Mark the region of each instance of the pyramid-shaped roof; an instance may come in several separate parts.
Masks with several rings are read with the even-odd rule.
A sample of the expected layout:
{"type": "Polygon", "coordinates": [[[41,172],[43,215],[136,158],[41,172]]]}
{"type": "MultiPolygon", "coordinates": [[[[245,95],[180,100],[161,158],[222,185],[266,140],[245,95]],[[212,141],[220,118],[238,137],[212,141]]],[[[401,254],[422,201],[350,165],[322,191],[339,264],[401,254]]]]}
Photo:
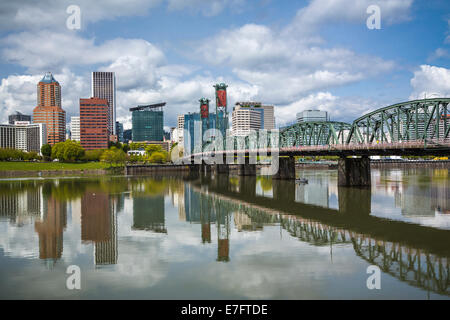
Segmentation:
{"type": "Polygon", "coordinates": [[[49,83],[58,83],[53,76],[51,72],[46,72],[44,76],[40,82],[49,83]]]}

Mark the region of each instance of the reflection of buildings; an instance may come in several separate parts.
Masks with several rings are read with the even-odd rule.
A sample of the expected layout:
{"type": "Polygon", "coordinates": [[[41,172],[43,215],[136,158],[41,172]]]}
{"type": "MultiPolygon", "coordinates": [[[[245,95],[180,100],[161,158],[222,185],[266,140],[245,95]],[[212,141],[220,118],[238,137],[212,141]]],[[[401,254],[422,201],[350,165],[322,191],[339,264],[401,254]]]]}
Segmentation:
{"type": "Polygon", "coordinates": [[[63,232],[66,226],[66,220],[67,210],[66,203],[58,200],[52,197],[50,197],[43,202],[43,216],[41,221],[35,221],[35,229],[39,236],[39,255],[40,259],[51,259],[55,260],[61,258],[63,250],[63,232]]]}
{"type": "Polygon", "coordinates": [[[132,229],[139,230],[150,230],[154,232],[161,233],[167,233],[167,229],[165,227],[165,218],[164,195],[148,197],[133,197],[133,224],[132,229]]]}
{"type": "Polygon", "coordinates": [[[4,217],[9,218],[11,223],[15,223],[19,226],[23,225],[30,218],[34,216],[38,217],[42,211],[41,207],[43,203],[41,187],[37,186],[34,186],[21,192],[3,190],[6,192],[0,192],[0,218],[4,217]]]}
{"type": "Polygon", "coordinates": [[[95,245],[94,249],[95,265],[103,265],[116,264],[118,256],[117,244],[117,226],[116,207],[112,198],[107,193],[93,193],[92,191],[88,191],[83,195],[81,202],[81,219],[82,223],[81,228],[81,235],[82,241],[92,241],[95,245]]]}

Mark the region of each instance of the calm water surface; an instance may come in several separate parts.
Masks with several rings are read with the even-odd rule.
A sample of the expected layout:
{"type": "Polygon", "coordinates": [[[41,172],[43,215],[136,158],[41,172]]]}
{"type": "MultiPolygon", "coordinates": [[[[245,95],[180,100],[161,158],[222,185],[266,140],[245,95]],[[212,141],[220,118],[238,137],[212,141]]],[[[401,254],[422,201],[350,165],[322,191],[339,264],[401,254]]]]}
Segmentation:
{"type": "Polygon", "coordinates": [[[450,177],[447,169],[428,169],[376,170],[372,169],[372,189],[337,188],[337,171],[327,170],[301,170],[296,175],[309,179],[308,185],[289,181],[274,181],[266,177],[211,176],[169,177],[118,177],[26,179],[0,180],[0,298],[61,298],[202,299],[449,299],[450,215],[450,177]],[[81,290],[67,290],[66,285],[66,268],[77,264],[81,269],[81,290]],[[372,264],[381,268],[381,290],[367,290],[367,268],[372,264]]]}

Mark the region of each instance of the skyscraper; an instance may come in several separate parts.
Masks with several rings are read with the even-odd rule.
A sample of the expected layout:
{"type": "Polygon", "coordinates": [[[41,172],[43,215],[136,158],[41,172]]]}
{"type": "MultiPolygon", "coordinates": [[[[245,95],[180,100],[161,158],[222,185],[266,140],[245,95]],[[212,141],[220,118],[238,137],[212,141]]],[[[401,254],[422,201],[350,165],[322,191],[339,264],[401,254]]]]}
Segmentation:
{"type": "Polygon", "coordinates": [[[163,141],[164,134],[163,123],[163,108],[166,103],[162,103],[150,105],[140,106],[133,108],[129,108],[132,113],[132,140],[136,142],[141,141],[163,141]]]}
{"type": "Polygon", "coordinates": [[[53,77],[52,73],[47,72],[37,86],[37,106],[33,111],[33,123],[42,123],[46,124],[47,130],[47,142],[51,145],[55,144],[59,142],[65,141],[65,135],[66,115],[61,106],[61,88],[58,82],[53,77]]]}
{"type": "Polygon", "coordinates": [[[80,141],[80,117],[78,116],[72,116],[71,119],[71,140],[78,141],[80,141]]]}
{"type": "Polygon", "coordinates": [[[108,112],[109,108],[107,99],[102,99],[95,97],[88,99],[80,99],[80,137],[81,145],[86,149],[107,149],[108,147],[109,136],[108,125],[108,112]]]}
{"type": "Polygon", "coordinates": [[[108,112],[108,129],[109,133],[108,136],[111,135],[116,134],[116,99],[115,76],[115,72],[92,72],[92,79],[91,88],[92,92],[91,96],[107,100],[109,105],[108,112]]]}
{"type": "Polygon", "coordinates": [[[123,143],[124,141],[123,132],[124,134],[123,123],[116,121],[116,134],[119,142],[123,143]]]}

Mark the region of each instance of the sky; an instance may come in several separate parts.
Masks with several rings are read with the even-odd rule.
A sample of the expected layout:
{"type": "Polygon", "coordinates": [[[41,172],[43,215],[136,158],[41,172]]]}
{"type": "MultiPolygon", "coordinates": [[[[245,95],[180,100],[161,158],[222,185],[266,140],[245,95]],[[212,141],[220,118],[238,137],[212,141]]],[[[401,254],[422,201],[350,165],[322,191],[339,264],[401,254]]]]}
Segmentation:
{"type": "Polygon", "coordinates": [[[199,98],[215,99],[213,84],[224,82],[228,85],[229,112],[236,101],[251,100],[274,105],[277,127],[294,122],[297,112],[310,109],[328,110],[331,120],[350,122],[370,111],[396,103],[424,97],[450,97],[450,0],[177,0],[17,0],[0,2],[0,123],[7,122],[7,115],[17,111],[30,115],[37,103],[36,85],[46,72],[52,72],[62,87],[62,105],[68,120],[79,113],[79,99],[90,97],[90,75],[92,71],[114,71],[116,75],[117,120],[124,123],[125,130],[131,128],[131,114],[128,109],[138,105],[166,102],[164,123],[166,127],[176,126],[177,115],[192,112],[199,112],[199,98]],[[380,8],[380,29],[367,28],[373,12],[367,10],[372,4],[380,8]],[[72,4],[80,9],[80,28],[67,28],[67,21],[72,22],[73,12],[67,10],[72,4]]]}

